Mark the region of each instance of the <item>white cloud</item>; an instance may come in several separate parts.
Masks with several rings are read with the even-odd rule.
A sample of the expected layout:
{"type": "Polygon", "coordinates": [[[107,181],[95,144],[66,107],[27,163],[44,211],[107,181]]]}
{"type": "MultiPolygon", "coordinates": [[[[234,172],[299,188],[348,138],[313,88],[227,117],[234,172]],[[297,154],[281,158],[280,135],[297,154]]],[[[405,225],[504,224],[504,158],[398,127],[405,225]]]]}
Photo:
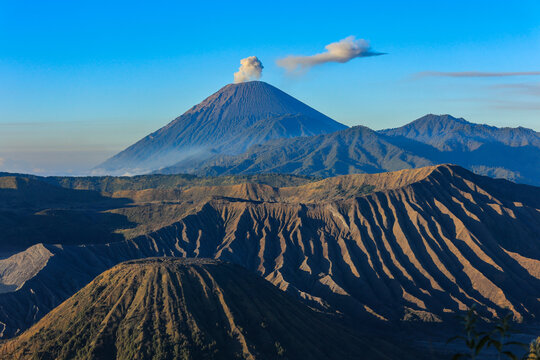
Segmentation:
{"type": "Polygon", "coordinates": [[[353,36],[350,36],[337,42],[331,43],[325,46],[326,51],[325,52],[309,56],[295,56],[293,55],[277,60],[277,65],[284,68],[289,72],[307,71],[310,68],[314,66],[330,62],[345,63],[355,58],[382,55],[385,53],[373,52],[370,47],[369,42],[363,39],[357,39],[353,36]]]}
{"type": "Polygon", "coordinates": [[[461,78],[496,77],[504,77],[527,76],[540,76],[540,71],[514,72],[486,72],[474,71],[452,72],[445,72],[429,71],[424,72],[416,73],[415,78],[434,77],[454,77],[461,78]]]}

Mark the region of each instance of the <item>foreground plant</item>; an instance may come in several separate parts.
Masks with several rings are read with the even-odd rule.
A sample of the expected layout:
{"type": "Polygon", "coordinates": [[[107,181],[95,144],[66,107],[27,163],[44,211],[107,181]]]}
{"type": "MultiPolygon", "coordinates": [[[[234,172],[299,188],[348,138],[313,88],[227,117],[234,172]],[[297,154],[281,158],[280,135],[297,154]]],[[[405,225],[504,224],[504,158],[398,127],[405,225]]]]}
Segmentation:
{"type": "Polygon", "coordinates": [[[532,341],[529,346],[529,351],[525,357],[523,357],[527,360],[540,360],[540,337],[538,337],[538,338],[532,341]]]}
{"type": "Polygon", "coordinates": [[[476,360],[481,354],[482,350],[493,346],[497,351],[499,360],[503,359],[503,355],[506,359],[516,360],[522,359],[527,360],[540,360],[540,338],[538,338],[530,344],[528,353],[520,357],[507,348],[511,346],[517,346],[527,348],[527,345],[520,342],[512,341],[508,341],[513,332],[510,325],[511,313],[508,314],[499,321],[491,331],[477,331],[477,325],[479,317],[474,305],[468,309],[467,314],[460,316],[464,334],[450,338],[448,342],[459,340],[463,340],[469,352],[455,354],[452,358],[453,360],[462,359],[469,359],[476,360]]]}

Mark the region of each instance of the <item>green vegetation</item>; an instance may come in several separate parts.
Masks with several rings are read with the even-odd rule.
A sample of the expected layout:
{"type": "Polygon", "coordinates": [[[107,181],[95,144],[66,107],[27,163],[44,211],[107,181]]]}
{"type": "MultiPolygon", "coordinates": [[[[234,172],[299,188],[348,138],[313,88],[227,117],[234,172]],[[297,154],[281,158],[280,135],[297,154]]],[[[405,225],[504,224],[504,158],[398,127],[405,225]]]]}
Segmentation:
{"type": "Polygon", "coordinates": [[[528,353],[526,357],[527,360],[539,360],[540,358],[540,337],[538,337],[530,343],[528,353]]]}
{"type": "Polygon", "coordinates": [[[535,340],[529,345],[529,349],[522,351],[524,354],[516,354],[516,348],[527,348],[527,345],[516,341],[510,341],[510,337],[514,332],[511,328],[510,323],[512,314],[510,313],[504,317],[489,331],[478,331],[479,316],[473,304],[466,314],[460,317],[463,328],[463,334],[452,337],[448,342],[459,340],[464,342],[468,351],[454,354],[452,360],[463,359],[472,359],[470,360],[480,359],[487,349],[491,347],[495,349],[498,359],[507,359],[516,360],[520,359],[527,360],[540,360],[540,337],[535,340]]]}
{"type": "Polygon", "coordinates": [[[367,194],[371,193],[377,188],[373,185],[364,184],[362,185],[354,185],[347,187],[343,187],[342,184],[337,184],[335,187],[334,192],[337,196],[341,197],[358,196],[367,194]]]}
{"type": "Polygon", "coordinates": [[[26,174],[17,174],[0,172],[0,178],[18,176],[16,177],[42,181],[46,183],[68,189],[97,191],[103,193],[111,193],[124,190],[167,189],[171,189],[186,188],[198,186],[208,186],[231,185],[246,183],[254,183],[278,187],[298,186],[323,179],[318,177],[272,173],[247,175],[239,175],[217,176],[202,177],[189,174],[179,174],[169,175],[155,174],[131,176],[94,176],[72,177],[56,176],[44,177],[26,174]]]}
{"type": "Polygon", "coordinates": [[[318,180],[316,177],[275,174],[270,173],[268,174],[244,175],[205,177],[200,177],[193,175],[186,174],[164,175],[142,175],[130,177],[114,177],[110,176],[96,177],[47,177],[42,179],[48,182],[65,188],[83,190],[92,190],[105,193],[109,193],[124,190],[165,189],[185,188],[197,186],[208,186],[231,185],[245,183],[254,183],[268,185],[274,187],[297,186],[318,180]]]}

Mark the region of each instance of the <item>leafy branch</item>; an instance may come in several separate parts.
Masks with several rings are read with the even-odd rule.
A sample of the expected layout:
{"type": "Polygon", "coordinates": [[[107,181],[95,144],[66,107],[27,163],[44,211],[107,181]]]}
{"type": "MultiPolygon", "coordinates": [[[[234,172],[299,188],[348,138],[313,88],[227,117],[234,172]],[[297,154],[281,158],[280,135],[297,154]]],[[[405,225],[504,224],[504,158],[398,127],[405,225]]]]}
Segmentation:
{"type": "Polygon", "coordinates": [[[508,347],[515,346],[527,348],[527,345],[516,341],[508,341],[514,332],[511,328],[511,313],[508,314],[499,321],[491,331],[478,331],[477,327],[479,316],[474,305],[468,309],[465,315],[460,316],[461,322],[463,326],[463,334],[450,338],[447,343],[459,340],[463,341],[469,351],[455,354],[452,358],[453,360],[464,359],[469,359],[474,360],[478,358],[483,350],[487,348],[492,347],[497,350],[498,360],[506,359],[515,360],[523,359],[526,360],[540,360],[540,338],[532,342],[529,347],[529,351],[521,357],[508,350],[508,347]]]}

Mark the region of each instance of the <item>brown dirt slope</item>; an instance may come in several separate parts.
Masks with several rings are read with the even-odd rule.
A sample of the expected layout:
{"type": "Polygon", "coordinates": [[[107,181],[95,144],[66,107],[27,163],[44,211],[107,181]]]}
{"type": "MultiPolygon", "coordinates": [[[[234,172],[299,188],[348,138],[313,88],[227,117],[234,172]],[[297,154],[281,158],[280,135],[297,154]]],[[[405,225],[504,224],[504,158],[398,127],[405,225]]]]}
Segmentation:
{"type": "Polygon", "coordinates": [[[540,305],[540,188],[476,175],[458,166],[441,165],[419,169],[372,175],[351,175],[327,179],[296,187],[276,188],[259,184],[193,188],[177,193],[169,193],[155,201],[143,202],[112,211],[126,214],[130,221],[148,225],[141,234],[115,243],[80,246],[46,247],[54,256],[31,278],[20,272],[12,259],[0,260],[12,264],[2,276],[9,280],[6,285],[17,285],[17,290],[0,295],[0,336],[9,337],[25,329],[86,284],[99,273],[122,261],[152,256],[171,256],[215,258],[239,264],[259,274],[280,288],[316,307],[344,313],[355,319],[377,319],[391,323],[415,320],[430,321],[455,320],[455,313],[475,304],[484,318],[496,318],[511,310],[517,320],[537,321],[540,305]],[[9,276],[17,271],[23,275],[9,276]]]}
{"type": "Polygon", "coordinates": [[[26,332],[0,347],[0,355],[15,359],[168,359],[373,359],[412,358],[388,342],[359,337],[333,319],[314,311],[280,291],[264,280],[236,265],[205,259],[153,258],[122,263],[100,275],[88,285],[51,312],[26,332]]]}
{"type": "Polygon", "coordinates": [[[358,315],[369,314],[377,318],[389,320],[417,319],[438,321],[476,302],[485,317],[497,317],[511,310],[517,319],[533,319],[540,310],[540,189],[475,175],[457,166],[443,165],[420,169],[373,175],[353,175],[333,178],[291,189],[279,189],[275,202],[263,201],[258,194],[252,202],[251,190],[236,198],[215,199],[208,202],[198,211],[169,226],[145,236],[144,240],[155,244],[174,243],[177,248],[174,252],[188,257],[203,256],[223,259],[241,264],[257,272],[281,288],[296,293],[306,300],[358,315]],[[361,190],[370,185],[371,192],[366,194],[361,190]]]}

